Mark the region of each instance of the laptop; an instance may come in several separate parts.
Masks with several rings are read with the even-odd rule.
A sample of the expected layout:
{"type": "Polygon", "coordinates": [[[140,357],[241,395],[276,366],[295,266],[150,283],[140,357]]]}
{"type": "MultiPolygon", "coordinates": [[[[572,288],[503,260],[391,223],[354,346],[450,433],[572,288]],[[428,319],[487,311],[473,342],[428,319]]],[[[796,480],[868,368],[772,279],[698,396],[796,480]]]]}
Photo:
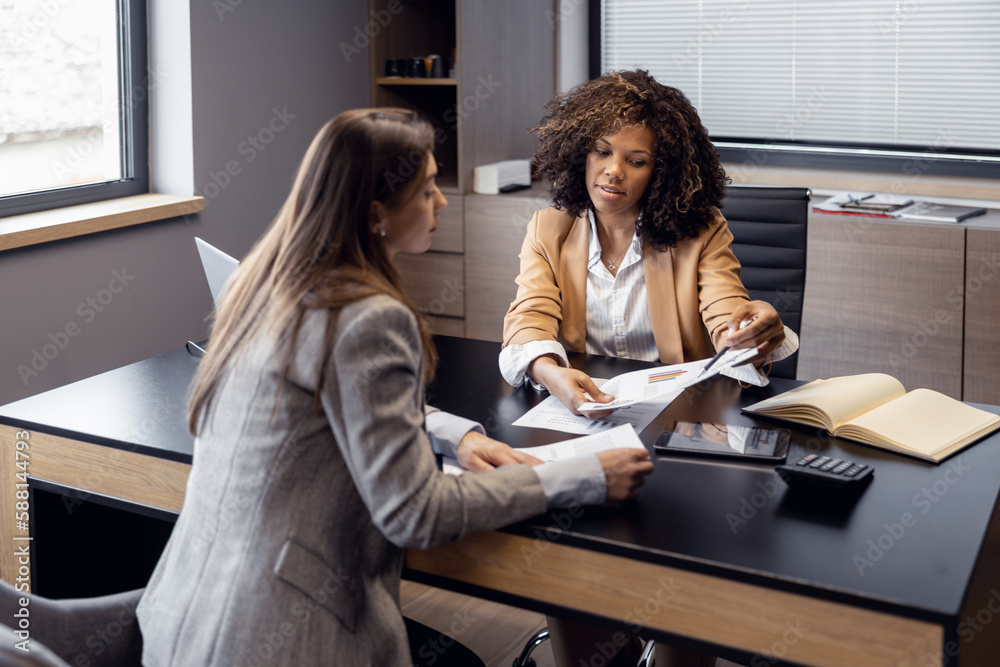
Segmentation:
{"type": "Polygon", "coordinates": [[[195,237],[197,247],[216,309],[219,310],[224,289],[229,279],[239,265],[239,261],[199,238],[195,237]]]}

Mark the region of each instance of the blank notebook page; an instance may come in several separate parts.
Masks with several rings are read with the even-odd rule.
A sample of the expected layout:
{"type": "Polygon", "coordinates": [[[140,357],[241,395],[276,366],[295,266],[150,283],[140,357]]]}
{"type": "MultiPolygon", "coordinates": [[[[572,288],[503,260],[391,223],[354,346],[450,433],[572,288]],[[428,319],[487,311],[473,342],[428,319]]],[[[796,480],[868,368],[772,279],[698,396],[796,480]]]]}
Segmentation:
{"type": "Polygon", "coordinates": [[[991,424],[1000,420],[997,416],[972,407],[933,391],[925,389],[916,389],[908,394],[854,419],[848,424],[865,428],[898,443],[928,455],[932,455],[956,442],[983,431],[991,424]]]}

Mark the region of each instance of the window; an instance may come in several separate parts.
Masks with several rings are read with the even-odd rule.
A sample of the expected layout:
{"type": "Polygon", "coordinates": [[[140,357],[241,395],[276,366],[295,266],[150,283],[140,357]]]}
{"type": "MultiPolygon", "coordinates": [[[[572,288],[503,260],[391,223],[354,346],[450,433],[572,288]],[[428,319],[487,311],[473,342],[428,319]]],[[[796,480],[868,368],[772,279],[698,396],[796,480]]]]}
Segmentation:
{"type": "Polygon", "coordinates": [[[0,216],[10,215],[148,192],[147,139],[147,99],[150,79],[146,74],[146,21],[144,0],[0,0],[0,216]]]}
{"type": "Polygon", "coordinates": [[[645,67],[661,82],[683,90],[696,108],[725,160],[744,161],[748,152],[761,153],[769,164],[895,171],[908,168],[957,175],[996,176],[1000,171],[1000,39],[1000,12],[993,0],[601,0],[601,70],[645,67]]]}

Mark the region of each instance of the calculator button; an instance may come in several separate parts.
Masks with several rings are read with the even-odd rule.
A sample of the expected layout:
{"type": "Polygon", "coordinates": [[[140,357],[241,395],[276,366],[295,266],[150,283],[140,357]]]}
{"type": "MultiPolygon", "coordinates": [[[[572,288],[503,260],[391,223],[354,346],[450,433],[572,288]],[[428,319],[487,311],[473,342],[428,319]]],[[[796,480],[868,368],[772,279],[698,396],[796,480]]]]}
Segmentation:
{"type": "Polygon", "coordinates": [[[852,477],[856,476],[867,467],[863,465],[856,465],[851,468],[844,473],[845,476],[852,477]]]}
{"type": "Polygon", "coordinates": [[[823,456],[816,460],[809,465],[810,468],[819,468],[825,464],[830,460],[830,457],[823,456]]]}
{"type": "Polygon", "coordinates": [[[838,465],[841,462],[837,459],[833,459],[828,462],[819,468],[820,471],[829,471],[838,465]]]}
{"type": "Polygon", "coordinates": [[[841,463],[834,468],[833,468],[832,472],[836,474],[840,474],[852,466],[852,463],[846,461],[841,463]]]}
{"type": "Polygon", "coordinates": [[[818,456],[814,454],[811,454],[804,457],[795,464],[799,466],[804,466],[815,460],[818,456]]]}

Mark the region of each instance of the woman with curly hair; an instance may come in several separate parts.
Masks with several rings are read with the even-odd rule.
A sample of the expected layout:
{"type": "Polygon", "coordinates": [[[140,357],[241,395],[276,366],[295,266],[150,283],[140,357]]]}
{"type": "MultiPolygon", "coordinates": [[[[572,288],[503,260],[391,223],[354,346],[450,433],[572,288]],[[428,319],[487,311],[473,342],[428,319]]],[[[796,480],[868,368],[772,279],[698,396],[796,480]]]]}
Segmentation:
{"type": "Polygon", "coordinates": [[[797,336],[784,327],[775,309],[764,301],[752,301],[740,280],[740,264],[729,248],[733,238],[719,209],[728,179],[696,111],[680,91],[657,82],[645,70],[612,72],[555,97],[547,106],[550,112],[536,130],[541,142],[534,161],[551,184],[552,207],[538,212],[529,223],[521,253],[517,295],[505,317],[500,365],[504,378],[515,387],[527,379],[538,389],[546,389],[574,412],[590,395],[597,402],[611,401],[584,372],[569,368],[565,350],[675,364],[711,357],[721,347],[759,348],[753,364],[726,370],[727,374],[758,385],[767,381],[757,367],[785,358],[797,350],[797,336]]]}

